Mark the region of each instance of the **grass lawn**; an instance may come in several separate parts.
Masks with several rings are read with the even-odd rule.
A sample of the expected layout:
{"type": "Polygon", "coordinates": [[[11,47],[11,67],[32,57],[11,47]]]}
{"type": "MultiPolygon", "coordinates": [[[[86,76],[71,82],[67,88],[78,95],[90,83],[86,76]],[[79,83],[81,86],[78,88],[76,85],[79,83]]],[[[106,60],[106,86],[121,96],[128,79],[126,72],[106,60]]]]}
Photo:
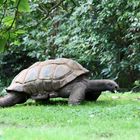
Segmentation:
{"type": "Polygon", "coordinates": [[[52,100],[50,104],[46,105],[38,105],[32,101],[28,101],[27,103],[8,108],[0,108],[0,140],[139,140],[140,138],[140,93],[133,94],[129,93],[121,94],[116,94],[106,93],[101,95],[97,102],[85,102],[81,105],[77,106],[68,106],[67,101],[62,99],[52,100]]]}

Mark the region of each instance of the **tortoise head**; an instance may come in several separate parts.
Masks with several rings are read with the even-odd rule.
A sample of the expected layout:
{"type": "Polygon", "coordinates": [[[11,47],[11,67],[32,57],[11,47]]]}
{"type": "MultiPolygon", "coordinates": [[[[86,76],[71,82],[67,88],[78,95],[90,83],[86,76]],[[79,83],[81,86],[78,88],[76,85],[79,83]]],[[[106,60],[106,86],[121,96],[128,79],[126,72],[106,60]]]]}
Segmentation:
{"type": "Polygon", "coordinates": [[[111,80],[105,80],[105,85],[107,90],[112,91],[110,92],[114,93],[119,90],[119,86],[115,81],[111,80]]]}

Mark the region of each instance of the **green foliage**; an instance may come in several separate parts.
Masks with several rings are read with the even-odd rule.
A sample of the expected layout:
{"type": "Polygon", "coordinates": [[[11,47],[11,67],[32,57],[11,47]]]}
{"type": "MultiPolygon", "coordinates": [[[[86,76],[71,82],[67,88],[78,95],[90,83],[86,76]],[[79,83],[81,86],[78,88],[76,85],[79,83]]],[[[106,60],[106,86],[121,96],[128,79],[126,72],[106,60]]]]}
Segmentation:
{"type": "Polygon", "coordinates": [[[0,38],[0,51],[4,51],[4,47],[7,41],[6,38],[0,38]]]}
{"type": "MultiPolygon", "coordinates": [[[[52,58],[63,57],[72,58],[76,60],[91,71],[91,78],[107,78],[116,79],[123,88],[131,88],[136,80],[139,80],[140,76],[140,42],[139,44],[140,36],[139,34],[140,26],[139,22],[140,18],[140,11],[139,13],[140,3],[138,0],[128,0],[124,1],[120,0],[105,1],[91,0],[55,0],[51,1],[45,0],[37,0],[31,1],[23,0],[16,0],[18,1],[3,2],[0,7],[3,12],[0,12],[1,24],[0,36],[3,40],[0,41],[1,50],[4,50],[4,45],[6,50],[8,50],[8,54],[12,54],[18,51],[21,56],[22,52],[26,52],[26,55],[32,59],[43,60],[52,58]],[[6,14],[3,13],[6,9],[6,14]],[[12,7],[16,5],[15,9],[12,7]]],[[[15,55],[15,59],[18,61],[19,57],[15,55]]]]}
{"type": "Polygon", "coordinates": [[[132,90],[132,91],[136,91],[134,92],[139,91],[140,91],[140,80],[138,80],[134,82],[134,86],[132,90]]]}
{"type": "MultiPolygon", "coordinates": [[[[29,12],[30,10],[28,0],[15,0],[9,1],[5,0],[1,0],[0,3],[0,12],[1,10],[0,15],[0,52],[3,52],[5,47],[6,49],[7,47],[7,41],[12,42],[14,42],[15,39],[18,38],[19,34],[17,34],[18,30],[20,31],[22,29],[17,28],[18,23],[20,19],[22,16],[22,12],[29,12]]],[[[8,47],[10,44],[11,43],[8,43],[8,47]]],[[[23,28],[22,30],[24,30],[23,28]]]]}
{"type": "Polygon", "coordinates": [[[16,0],[16,4],[18,4],[19,1],[19,5],[18,8],[19,12],[30,12],[30,8],[29,5],[28,0],[16,0]]]}

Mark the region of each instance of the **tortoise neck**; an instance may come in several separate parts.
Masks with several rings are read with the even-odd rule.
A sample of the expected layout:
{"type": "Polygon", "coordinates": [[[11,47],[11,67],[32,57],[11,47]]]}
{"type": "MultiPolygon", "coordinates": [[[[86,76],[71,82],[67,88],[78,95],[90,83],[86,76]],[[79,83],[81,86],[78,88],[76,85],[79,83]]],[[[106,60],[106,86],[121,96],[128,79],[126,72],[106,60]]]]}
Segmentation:
{"type": "Polygon", "coordinates": [[[103,91],[107,90],[105,84],[104,85],[104,80],[87,80],[87,91],[103,91]]]}

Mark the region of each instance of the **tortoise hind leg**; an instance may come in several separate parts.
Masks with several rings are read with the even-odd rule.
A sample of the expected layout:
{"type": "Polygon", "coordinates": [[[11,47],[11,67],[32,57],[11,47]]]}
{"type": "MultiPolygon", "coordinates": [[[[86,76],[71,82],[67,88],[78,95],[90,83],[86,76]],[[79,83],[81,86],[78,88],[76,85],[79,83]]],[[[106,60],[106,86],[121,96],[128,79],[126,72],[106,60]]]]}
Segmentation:
{"type": "Polygon", "coordinates": [[[26,94],[22,93],[9,93],[3,97],[0,98],[0,107],[7,107],[12,106],[16,104],[20,104],[26,102],[28,98],[26,94]]]}

